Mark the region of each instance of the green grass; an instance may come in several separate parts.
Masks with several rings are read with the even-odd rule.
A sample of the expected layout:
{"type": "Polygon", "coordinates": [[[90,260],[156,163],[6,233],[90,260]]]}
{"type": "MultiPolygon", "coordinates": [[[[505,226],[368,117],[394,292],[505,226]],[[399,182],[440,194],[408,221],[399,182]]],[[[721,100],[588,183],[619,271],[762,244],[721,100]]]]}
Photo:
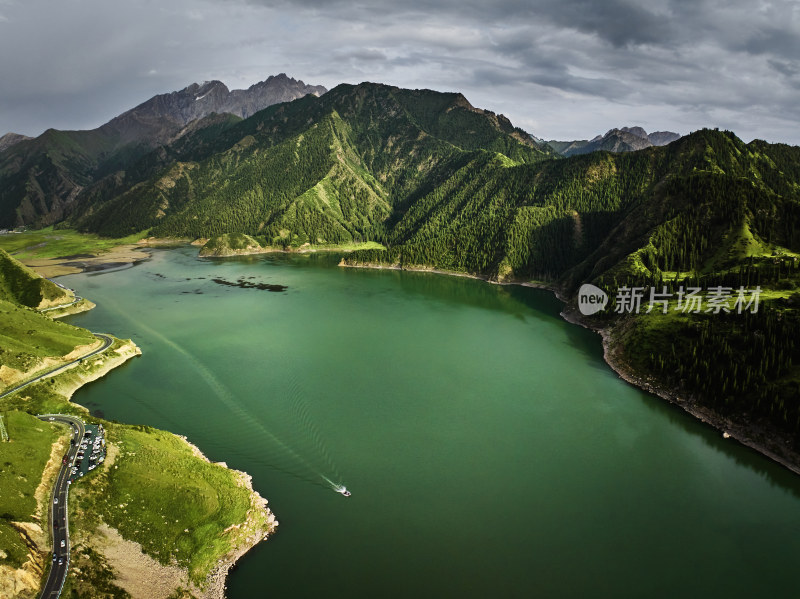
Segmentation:
{"type": "Polygon", "coordinates": [[[0,444],[0,488],[3,492],[0,496],[0,516],[22,521],[30,520],[36,509],[36,502],[34,498],[34,491],[41,481],[41,475],[50,454],[52,444],[60,434],[66,433],[66,429],[44,422],[31,415],[18,411],[4,412],[4,421],[9,437],[9,442],[0,444]]]}
{"type": "Polygon", "coordinates": [[[361,250],[385,250],[386,248],[378,242],[370,241],[366,242],[355,242],[338,244],[322,245],[310,245],[303,248],[304,250],[317,251],[343,251],[347,252],[361,250]]]}
{"type": "MultiPolygon", "coordinates": [[[[34,367],[42,358],[51,357],[57,358],[72,352],[76,346],[94,343],[96,339],[89,331],[56,321],[34,311],[0,299],[0,364],[19,370],[26,371],[34,367]]],[[[0,390],[5,386],[0,382],[0,390]]]]}
{"type": "Polygon", "coordinates": [[[107,350],[61,372],[52,377],[48,377],[0,400],[0,409],[18,409],[33,413],[65,413],[85,417],[85,410],[81,410],[79,406],[65,400],[68,391],[79,387],[84,380],[96,375],[98,371],[105,369],[107,356],[129,342],[115,338],[113,343],[107,350]]]}
{"type": "MultiPolygon", "coordinates": [[[[125,538],[141,544],[144,552],[165,564],[173,561],[187,568],[193,580],[199,584],[216,564],[217,560],[251,531],[237,529],[225,534],[226,528],[243,523],[251,506],[249,491],[237,485],[237,476],[231,471],[196,457],[185,443],[173,434],[147,427],[128,426],[90,418],[104,424],[109,441],[121,449],[112,468],[99,468],[72,486],[70,505],[72,524],[86,535],[102,520],[117,529],[125,538]]],[[[66,401],[60,390],[66,386],[74,386],[77,378],[101,367],[90,360],[52,379],[47,379],[1,401],[0,409],[69,413],[86,416],[79,407],[66,401]]],[[[24,562],[25,548],[17,541],[18,535],[0,519],[0,550],[24,562]]],[[[110,583],[106,570],[100,563],[90,559],[75,588],[81,597],[79,587],[110,583]]],[[[40,450],[49,454],[51,441],[42,442],[40,450]]],[[[85,553],[86,547],[76,548],[76,560],[85,553]]],[[[33,419],[38,427],[48,428],[49,424],[33,419]]],[[[16,419],[9,428],[9,435],[17,430],[16,419]]],[[[28,420],[34,418],[18,412],[10,412],[28,420]]],[[[7,444],[0,444],[0,457],[7,444]]],[[[111,350],[122,342],[117,341],[111,350]]]]}
{"type": "Polygon", "coordinates": [[[240,250],[244,250],[250,247],[261,248],[260,244],[251,236],[240,233],[231,233],[215,237],[209,240],[202,249],[216,252],[230,250],[235,251],[240,250]]]}
{"type": "Polygon", "coordinates": [[[6,554],[6,558],[0,559],[0,565],[6,565],[14,568],[18,568],[24,564],[27,559],[27,547],[20,534],[5,518],[0,517],[0,549],[6,554]]]}
{"type": "Polygon", "coordinates": [[[145,553],[166,564],[174,560],[178,564],[188,568],[193,580],[200,583],[222,554],[230,550],[230,537],[224,532],[227,527],[243,522],[250,507],[249,491],[236,485],[236,478],[232,471],[197,458],[183,441],[170,433],[149,428],[109,424],[107,430],[108,440],[121,448],[120,454],[104,476],[91,481],[74,505],[77,519],[95,514],[114,527],[126,538],[140,543],[145,553]]]}
{"type": "Polygon", "coordinates": [[[0,444],[0,548],[8,556],[4,559],[0,559],[0,564],[10,565],[16,568],[21,566],[27,559],[28,550],[19,533],[10,525],[10,521],[30,522],[34,519],[37,509],[34,493],[41,481],[42,474],[50,456],[52,445],[59,436],[66,433],[66,429],[40,420],[31,415],[17,411],[7,411],[2,413],[9,436],[9,442],[0,444]]]}
{"type": "Polygon", "coordinates": [[[100,254],[122,244],[135,243],[146,236],[145,231],[121,238],[111,238],[103,237],[93,234],[82,233],[69,229],[62,229],[54,230],[52,226],[43,229],[17,234],[0,235],[0,248],[12,254],[18,259],[36,259],[59,258],[82,254],[100,254]]]}
{"type": "Polygon", "coordinates": [[[74,299],[74,295],[40,276],[32,270],[22,264],[0,248],[0,300],[4,300],[25,305],[34,308],[39,307],[44,300],[60,303],[68,303],[74,299]]]}
{"type": "MultiPolygon", "coordinates": [[[[238,233],[223,235],[210,239],[202,249],[201,256],[207,253],[218,252],[223,256],[225,250],[243,250],[248,247],[259,246],[266,252],[273,251],[281,251],[282,247],[265,246],[253,237],[238,233]]],[[[336,244],[312,244],[300,246],[293,245],[288,249],[304,251],[334,251],[349,252],[359,250],[384,250],[385,246],[373,241],[366,242],[351,242],[336,244]]]]}
{"type": "Polygon", "coordinates": [[[792,256],[797,255],[788,250],[768,244],[753,233],[747,220],[743,219],[740,224],[726,233],[721,241],[717,250],[704,266],[703,272],[708,273],[717,272],[731,266],[735,266],[749,258],[756,258],[771,257],[779,255],[792,256]]]}
{"type": "Polygon", "coordinates": [[[705,317],[700,314],[691,314],[672,310],[674,304],[670,304],[670,309],[665,315],[658,304],[650,314],[646,313],[645,301],[642,309],[630,325],[623,330],[622,337],[622,345],[625,349],[625,357],[629,364],[639,372],[648,372],[653,358],[662,355],[668,355],[673,341],[680,338],[686,324],[692,319],[705,317]]]}

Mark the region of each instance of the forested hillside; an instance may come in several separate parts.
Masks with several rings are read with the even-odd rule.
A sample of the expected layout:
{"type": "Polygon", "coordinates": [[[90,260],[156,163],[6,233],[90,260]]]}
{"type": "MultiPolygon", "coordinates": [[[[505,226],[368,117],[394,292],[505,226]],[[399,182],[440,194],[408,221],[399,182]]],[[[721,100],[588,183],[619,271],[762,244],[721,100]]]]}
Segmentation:
{"type": "Polygon", "coordinates": [[[9,133],[0,138],[0,229],[25,225],[42,226],[59,222],[70,215],[79,195],[89,186],[109,175],[118,181],[125,178],[125,171],[139,169],[133,165],[145,155],[164,144],[177,143],[184,136],[209,127],[209,132],[194,136],[193,144],[198,145],[203,136],[218,133],[220,124],[227,125],[273,104],[312,94],[325,94],[325,87],[310,86],[281,74],[256,84],[245,90],[230,90],[218,80],[191,85],[179,91],[158,95],[123,113],[96,129],[81,131],[63,131],[49,129],[35,139],[9,133]]]}
{"type": "Polygon", "coordinates": [[[331,244],[384,239],[389,222],[430,191],[435,190],[470,162],[501,152],[503,161],[516,164],[532,163],[553,157],[551,150],[538,146],[503,117],[471,107],[463,96],[420,90],[404,90],[376,84],[341,85],[319,98],[310,96],[294,102],[273,106],[243,121],[218,128],[212,141],[207,127],[175,144],[146,156],[133,168],[140,178],[134,181],[129,173],[105,180],[87,190],[78,201],[79,207],[71,221],[79,228],[114,236],[147,229],[155,236],[209,237],[229,232],[239,232],[258,236],[265,245],[331,244]]]}
{"type": "MultiPolygon", "coordinates": [[[[310,96],[270,107],[246,119],[212,116],[174,142],[146,154],[124,171],[115,171],[80,192],[69,225],[115,237],[146,231],[157,237],[217,238],[227,234],[244,234],[252,247],[334,246],[375,240],[386,248],[355,251],[345,259],[350,265],[389,264],[405,268],[432,267],[505,281],[536,281],[558,288],[571,299],[581,284],[591,282],[606,290],[612,299],[608,309],[586,321],[610,331],[628,366],[741,423],[763,422],[800,441],[800,349],[797,344],[800,273],[800,148],[757,141],[746,144],[729,131],[701,130],[665,146],[624,153],[597,152],[563,159],[502,117],[473,107],[462,95],[367,84],[339,86],[321,97],[310,96]],[[686,311],[675,300],[687,288],[698,288],[700,300],[709,301],[712,288],[723,288],[731,303],[738,292],[760,291],[758,302],[745,315],[731,309],[686,311]],[[639,313],[615,311],[620,288],[639,288],[644,299],[639,313]],[[665,310],[646,310],[651,291],[669,295],[665,310]]],[[[207,253],[228,244],[212,239],[207,253]]]]}

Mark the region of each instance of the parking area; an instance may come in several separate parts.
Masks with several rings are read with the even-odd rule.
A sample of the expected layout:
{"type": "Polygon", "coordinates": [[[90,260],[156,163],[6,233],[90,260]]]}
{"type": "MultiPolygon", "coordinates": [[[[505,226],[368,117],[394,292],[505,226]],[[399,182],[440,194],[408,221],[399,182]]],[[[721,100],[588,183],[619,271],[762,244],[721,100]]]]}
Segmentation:
{"type": "Polygon", "coordinates": [[[73,465],[70,470],[70,480],[75,480],[84,476],[98,467],[105,461],[106,454],[105,433],[102,425],[96,425],[86,424],[83,438],[78,441],[78,451],[73,465]]]}

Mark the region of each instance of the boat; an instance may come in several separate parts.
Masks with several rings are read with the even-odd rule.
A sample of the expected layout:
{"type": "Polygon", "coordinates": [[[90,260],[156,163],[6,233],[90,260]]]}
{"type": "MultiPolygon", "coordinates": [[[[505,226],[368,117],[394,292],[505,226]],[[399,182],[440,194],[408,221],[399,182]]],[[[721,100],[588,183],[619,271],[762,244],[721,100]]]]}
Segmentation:
{"type": "Polygon", "coordinates": [[[351,492],[343,485],[339,485],[335,490],[339,493],[346,497],[347,497],[351,496],[351,492]]]}

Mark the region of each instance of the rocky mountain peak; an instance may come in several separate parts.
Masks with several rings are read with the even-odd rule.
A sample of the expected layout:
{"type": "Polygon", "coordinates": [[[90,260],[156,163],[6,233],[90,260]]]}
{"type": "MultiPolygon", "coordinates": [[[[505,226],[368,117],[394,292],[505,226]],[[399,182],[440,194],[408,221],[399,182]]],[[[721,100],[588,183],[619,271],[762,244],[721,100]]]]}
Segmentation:
{"type": "Polygon", "coordinates": [[[214,113],[228,113],[245,118],[273,104],[290,101],[312,93],[318,96],[328,91],[323,86],[309,86],[282,73],[250,86],[247,90],[229,90],[225,84],[217,80],[194,83],[178,91],[158,95],[113,119],[99,129],[118,135],[121,143],[135,142],[141,140],[151,143],[163,143],[188,124],[214,113]]]}
{"type": "Polygon", "coordinates": [[[648,138],[648,134],[643,128],[638,126],[632,127],[622,127],[619,131],[629,133],[641,138],[646,139],[648,138]]]}
{"type": "Polygon", "coordinates": [[[590,140],[560,141],[553,140],[546,143],[562,156],[569,156],[579,154],[585,154],[601,150],[613,152],[623,152],[641,150],[649,147],[665,145],[680,138],[679,134],[667,131],[660,131],[649,134],[641,127],[637,126],[610,129],[603,135],[598,135],[590,140]]]}
{"type": "Polygon", "coordinates": [[[22,141],[33,139],[27,136],[11,132],[10,132],[0,137],[0,152],[22,141]]]}

